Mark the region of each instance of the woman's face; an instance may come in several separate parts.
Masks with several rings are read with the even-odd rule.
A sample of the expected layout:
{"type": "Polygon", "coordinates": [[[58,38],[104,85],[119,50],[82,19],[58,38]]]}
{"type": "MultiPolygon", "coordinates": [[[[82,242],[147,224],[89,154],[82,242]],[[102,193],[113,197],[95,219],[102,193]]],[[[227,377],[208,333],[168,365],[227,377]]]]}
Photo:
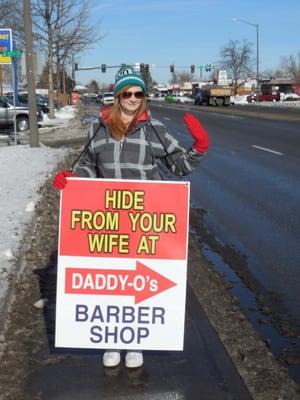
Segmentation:
{"type": "Polygon", "coordinates": [[[142,88],[138,86],[133,86],[129,88],[119,96],[120,105],[122,110],[126,113],[133,114],[137,111],[141,104],[144,98],[144,94],[142,88]]]}

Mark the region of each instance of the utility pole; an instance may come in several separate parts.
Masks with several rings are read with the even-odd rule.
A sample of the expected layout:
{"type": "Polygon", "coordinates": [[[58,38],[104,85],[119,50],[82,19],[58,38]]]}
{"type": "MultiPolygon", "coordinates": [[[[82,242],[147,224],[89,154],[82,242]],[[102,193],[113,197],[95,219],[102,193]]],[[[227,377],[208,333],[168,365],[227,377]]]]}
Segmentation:
{"type": "Polygon", "coordinates": [[[30,0],[23,0],[24,24],[25,37],[26,59],[27,86],[28,92],[29,116],[30,138],[30,147],[39,147],[39,137],[37,121],[37,109],[35,87],[35,82],[33,60],[33,49],[32,32],[31,9],[30,4],[30,0]]]}
{"type": "Polygon", "coordinates": [[[3,88],[2,73],[2,64],[0,64],[0,96],[4,95],[3,94],[3,88]]]}
{"type": "Polygon", "coordinates": [[[75,67],[74,54],[72,54],[72,91],[74,90],[76,85],[75,78],[75,67]]]}

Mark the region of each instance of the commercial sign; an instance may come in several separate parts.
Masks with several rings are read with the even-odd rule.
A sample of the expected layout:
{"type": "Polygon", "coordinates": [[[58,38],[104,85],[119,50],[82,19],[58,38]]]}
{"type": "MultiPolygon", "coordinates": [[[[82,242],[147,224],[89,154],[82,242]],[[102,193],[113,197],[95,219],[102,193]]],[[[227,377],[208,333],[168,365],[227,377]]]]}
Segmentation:
{"type": "Polygon", "coordinates": [[[13,50],[12,41],[12,30],[10,29],[0,29],[0,59],[0,64],[11,64],[12,60],[11,56],[3,54],[1,54],[3,52],[10,52],[13,50]]]}
{"type": "Polygon", "coordinates": [[[61,194],[57,284],[56,324],[55,345],[59,347],[86,348],[104,348],[154,350],[182,350],[184,334],[188,233],[189,183],[181,182],[118,180],[68,178],[68,183],[61,194]]]}

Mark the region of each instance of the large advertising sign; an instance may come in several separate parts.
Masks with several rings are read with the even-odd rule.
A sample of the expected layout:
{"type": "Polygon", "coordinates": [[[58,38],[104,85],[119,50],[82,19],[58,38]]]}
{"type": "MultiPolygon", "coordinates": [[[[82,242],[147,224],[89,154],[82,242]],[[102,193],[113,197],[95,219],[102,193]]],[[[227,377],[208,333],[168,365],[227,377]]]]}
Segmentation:
{"type": "Polygon", "coordinates": [[[0,27],[0,64],[11,64],[12,62],[12,58],[8,56],[1,55],[1,52],[12,51],[12,30],[10,29],[1,29],[0,27]]]}
{"type": "Polygon", "coordinates": [[[59,239],[57,285],[56,324],[55,345],[59,347],[111,349],[176,350],[183,350],[185,311],[188,235],[189,182],[144,181],[68,178],[68,183],[61,193],[59,239]]]}

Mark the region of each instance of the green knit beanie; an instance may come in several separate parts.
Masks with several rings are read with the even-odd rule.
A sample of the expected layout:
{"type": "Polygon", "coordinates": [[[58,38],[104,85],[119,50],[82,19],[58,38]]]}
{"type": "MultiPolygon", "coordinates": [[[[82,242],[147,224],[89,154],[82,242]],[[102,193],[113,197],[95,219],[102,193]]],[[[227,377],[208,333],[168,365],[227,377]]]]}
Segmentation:
{"type": "Polygon", "coordinates": [[[116,75],[115,80],[114,95],[115,95],[124,87],[128,85],[137,86],[141,87],[143,90],[145,94],[146,92],[146,86],[142,75],[135,72],[131,66],[125,66],[120,69],[116,75]]]}

